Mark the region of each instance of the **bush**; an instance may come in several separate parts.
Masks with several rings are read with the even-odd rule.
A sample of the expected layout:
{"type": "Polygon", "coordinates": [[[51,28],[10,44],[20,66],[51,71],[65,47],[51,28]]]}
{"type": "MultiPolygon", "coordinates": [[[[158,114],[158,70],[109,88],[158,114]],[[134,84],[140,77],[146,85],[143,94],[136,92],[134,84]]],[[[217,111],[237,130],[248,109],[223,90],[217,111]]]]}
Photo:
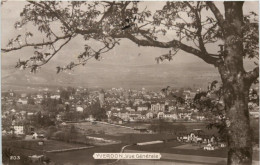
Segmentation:
{"type": "Polygon", "coordinates": [[[100,134],[104,134],[106,133],[102,130],[99,130],[98,133],[100,134]]]}
{"type": "Polygon", "coordinates": [[[95,134],[96,133],[95,130],[92,129],[88,129],[87,132],[89,134],[95,134]]]}
{"type": "Polygon", "coordinates": [[[62,131],[58,131],[53,134],[53,135],[56,139],[61,140],[63,140],[61,141],[65,140],[65,133],[62,131]]]}
{"type": "Polygon", "coordinates": [[[80,135],[78,131],[73,124],[71,127],[62,129],[61,131],[56,131],[58,132],[53,133],[53,137],[58,140],[69,142],[77,140],[77,139],[79,136],[80,135]]]}
{"type": "Polygon", "coordinates": [[[45,135],[48,139],[52,137],[53,135],[57,130],[58,129],[54,126],[50,126],[47,130],[47,131],[45,135]]]}

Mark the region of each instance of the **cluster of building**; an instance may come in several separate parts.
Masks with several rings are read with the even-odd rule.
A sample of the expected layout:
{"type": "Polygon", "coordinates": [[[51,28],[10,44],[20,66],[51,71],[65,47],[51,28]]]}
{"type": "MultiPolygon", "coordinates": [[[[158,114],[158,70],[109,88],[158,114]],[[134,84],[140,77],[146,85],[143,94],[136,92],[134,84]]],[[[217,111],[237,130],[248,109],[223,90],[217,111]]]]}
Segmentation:
{"type": "Polygon", "coordinates": [[[221,140],[220,138],[214,135],[205,135],[201,129],[194,129],[193,131],[187,134],[182,134],[178,136],[177,137],[177,141],[187,143],[191,143],[196,145],[197,144],[201,146],[200,148],[204,149],[205,150],[215,150],[217,148],[221,148],[226,147],[226,143],[222,141],[221,140]]]}
{"type": "MultiPolygon", "coordinates": [[[[71,117],[71,114],[77,114],[75,119],[69,119],[72,120],[86,120],[88,119],[95,120],[91,114],[87,113],[90,106],[98,103],[100,108],[105,109],[108,122],[116,123],[133,122],[145,122],[157,119],[162,119],[170,121],[176,121],[180,120],[185,121],[200,121],[207,120],[206,116],[193,106],[193,102],[194,96],[201,90],[184,89],[179,89],[167,91],[149,91],[144,88],[140,90],[131,90],[120,88],[114,88],[106,90],[95,89],[91,90],[82,88],[75,89],[71,88],[66,90],[60,89],[54,90],[44,89],[36,93],[18,93],[11,90],[2,94],[2,119],[4,127],[8,127],[12,126],[16,134],[23,134],[25,130],[23,123],[35,115],[46,115],[53,118],[54,122],[62,123],[68,121],[67,116],[71,117]],[[58,105],[55,110],[49,111],[45,111],[43,104],[47,99],[52,100],[58,105]],[[16,109],[12,107],[19,107],[18,105],[25,105],[20,107],[27,107],[25,106],[28,105],[27,109],[16,109]],[[34,108],[30,108],[31,105],[34,108]]],[[[258,109],[259,106],[255,103],[250,103],[250,114],[257,118],[259,114],[258,109]]],[[[258,94],[250,94],[251,100],[258,96],[258,94]]],[[[5,129],[6,132],[9,129],[5,129]]]]}
{"type": "Polygon", "coordinates": [[[111,121],[115,120],[120,123],[124,122],[147,121],[154,119],[163,119],[171,121],[180,120],[192,121],[199,120],[204,120],[205,118],[203,114],[199,113],[197,109],[192,107],[193,99],[196,93],[189,90],[185,90],[181,91],[177,90],[166,93],[159,91],[160,92],[146,91],[145,89],[137,90],[111,89],[105,93],[106,99],[106,103],[110,105],[110,109],[107,110],[107,115],[109,120],[111,121]]]}

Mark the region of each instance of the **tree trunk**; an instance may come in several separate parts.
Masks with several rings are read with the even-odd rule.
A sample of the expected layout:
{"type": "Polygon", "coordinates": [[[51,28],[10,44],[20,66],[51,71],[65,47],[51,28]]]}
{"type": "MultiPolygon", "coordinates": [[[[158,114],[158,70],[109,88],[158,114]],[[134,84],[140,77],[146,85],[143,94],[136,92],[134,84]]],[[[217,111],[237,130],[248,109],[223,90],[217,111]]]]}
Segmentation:
{"type": "Polygon", "coordinates": [[[228,133],[228,138],[227,136],[228,144],[228,165],[250,165],[252,162],[252,138],[250,128],[249,114],[248,107],[248,101],[249,91],[251,84],[245,77],[245,71],[239,67],[244,65],[236,63],[239,61],[236,57],[239,53],[240,49],[238,48],[242,45],[238,44],[233,44],[231,48],[230,45],[226,45],[226,48],[229,50],[225,58],[224,65],[218,68],[223,82],[224,96],[224,101],[226,113],[226,122],[228,133]]]}
{"type": "Polygon", "coordinates": [[[239,78],[238,74],[236,82],[230,83],[226,81],[224,84],[224,100],[226,111],[227,122],[226,122],[228,133],[228,138],[227,136],[228,144],[228,165],[239,165],[241,164],[246,165],[250,165],[252,162],[252,143],[251,145],[252,138],[250,130],[249,114],[248,109],[248,99],[249,87],[243,82],[243,78],[239,78]]]}
{"type": "Polygon", "coordinates": [[[242,29],[243,25],[243,11],[242,13],[243,2],[224,2],[225,10],[225,16],[226,20],[224,28],[224,46],[225,50],[223,53],[223,63],[219,67],[219,71],[223,82],[224,94],[224,99],[226,114],[226,122],[228,133],[227,141],[228,145],[228,158],[227,165],[248,165],[252,164],[252,138],[250,128],[249,114],[248,107],[248,98],[251,82],[246,79],[246,73],[243,66],[243,58],[244,54],[243,47],[243,33],[242,29]]]}

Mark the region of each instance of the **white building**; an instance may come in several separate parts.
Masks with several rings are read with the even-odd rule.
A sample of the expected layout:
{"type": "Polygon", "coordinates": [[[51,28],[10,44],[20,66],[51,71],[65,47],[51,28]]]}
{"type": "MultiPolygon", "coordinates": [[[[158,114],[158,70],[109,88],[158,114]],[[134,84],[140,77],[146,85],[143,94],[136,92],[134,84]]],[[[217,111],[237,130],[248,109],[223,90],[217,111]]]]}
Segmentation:
{"type": "Polygon", "coordinates": [[[27,104],[28,102],[29,101],[25,100],[20,99],[16,102],[22,104],[27,104]]]}
{"type": "Polygon", "coordinates": [[[196,116],[197,120],[204,120],[205,118],[206,117],[202,115],[198,115],[196,116]]]}
{"type": "Polygon", "coordinates": [[[12,113],[15,113],[16,111],[17,110],[14,109],[10,110],[12,113]]]}
{"type": "Polygon", "coordinates": [[[84,109],[81,107],[77,107],[76,110],[78,112],[83,112],[84,109]]]}
{"type": "Polygon", "coordinates": [[[43,96],[39,94],[37,94],[37,98],[39,99],[43,99],[43,96]]]}
{"type": "Polygon", "coordinates": [[[255,118],[259,118],[259,112],[258,111],[256,112],[250,111],[249,114],[255,118]]]}
{"type": "Polygon", "coordinates": [[[165,110],[165,106],[166,105],[162,104],[156,103],[158,104],[152,104],[151,107],[151,111],[154,112],[164,111],[165,110]]]}
{"type": "Polygon", "coordinates": [[[29,112],[28,111],[27,116],[33,116],[35,114],[33,112],[29,112]]]}
{"type": "Polygon", "coordinates": [[[176,111],[176,107],[174,106],[169,106],[168,108],[169,112],[174,111],[176,111]]]}
{"type": "Polygon", "coordinates": [[[147,111],[148,109],[148,107],[137,107],[137,111],[147,111]]]}
{"type": "Polygon", "coordinates": [[[166,119],[170,119],[177,120],[178,118],[177,114],[173,113],[171,113],[165,112],[164,115],[165,120],[166,119]]]}
{"type": "Polygon", "coordinates": [[[24,133],[24,126],[20,125],[15,125],[13,126],[14,132],[14,134],[19,135],[25,134],[24,133]]]}
{"type": "Polygon", "coordinates": [[[60,95],[53,95],[49,97],[52,99],[60,99],[60,95]]]}
{"type": "Polygon", "coordinates": [[[165,116],[164,112],[158,112],[157,117],[160,119],[164,118],[164,114],[165,116]]]}
{"type": "Polygon", "coordinates": [[[152,112],[148,112],[146,115],[147,120],[148,119],[152,119],[154,115],[152,112]]]}

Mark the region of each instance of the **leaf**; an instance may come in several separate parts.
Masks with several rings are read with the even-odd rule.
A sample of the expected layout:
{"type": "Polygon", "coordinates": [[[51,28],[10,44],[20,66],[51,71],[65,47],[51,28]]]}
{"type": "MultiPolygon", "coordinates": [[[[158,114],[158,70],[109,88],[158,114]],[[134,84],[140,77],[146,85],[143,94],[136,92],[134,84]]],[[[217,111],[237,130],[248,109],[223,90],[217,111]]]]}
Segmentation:
{"type": "Polygon", "coordinates": [[[98,60],[100,56],[100,54],[98,53],[95,54],[95,59],[98,60]]]}
{"type": "Polygon", "coordinates": [[[258,14],[252,11],[249,13],[255,16],[258,16],[258,14]]]}
{"type": "Polygon", "coordinates": [[[44,53],[45,57],[47,57],[52,54],[48,53],[44,53]]]}
{"type": "Polygon", "coordinates": [[[216,84],[219,82],[216,80],[215,80],[211,83],[210,90],[214,90],[212,89],[216,88],[216,84]]]}
{"type": "Polygon", "coordinates": [[[61,69],[62,70],[64,69],[58,66],[57,68],[56,66],[57,72],[56,71],[57,74],[60,73],[61,69]]]}
{"type": "Polygon", "coordinates": [[[34,35],[30,32],[26,32],[25,36],[29,38],[33,36],[34,35]]]}
{"type": "Polygon", "coordinates": [[[32,65],[30,73],[31,72],[32,73],[36,73],[38,66],[39,65],[32,65]]]}

